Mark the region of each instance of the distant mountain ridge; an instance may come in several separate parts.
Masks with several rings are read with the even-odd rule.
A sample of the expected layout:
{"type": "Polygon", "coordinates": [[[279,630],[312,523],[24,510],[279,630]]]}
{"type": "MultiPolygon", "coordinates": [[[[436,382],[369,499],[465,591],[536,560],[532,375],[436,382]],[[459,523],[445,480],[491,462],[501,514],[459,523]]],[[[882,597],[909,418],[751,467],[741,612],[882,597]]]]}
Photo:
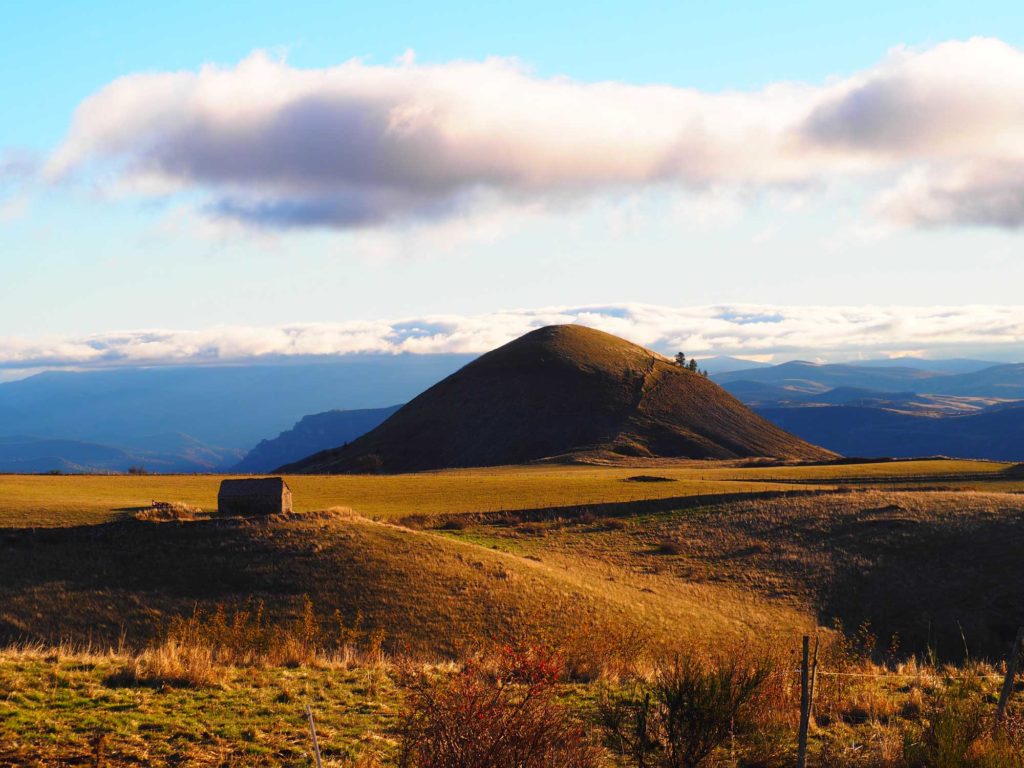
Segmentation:
{"type": "Polygon", "coordinates": [[[351,442],[379,425],[399,409],[400,404],[386,408],[354,410],[335,410],[305,416],[290,429],[283,432],[275,438],[262,441],[231,469],[234,473],[267,473],[282,465],[297,461],[314,453],[351,442]]]}
{"type": "Polygon", "coordinates": [[[129,449],[82,441],[54,439],[20,435],[0,437],[0,472],[31,473],[42,473],[54,471],[103,473],[108,472],[125,472],[132,468],[139,468],[149,472],[193,473],[214,471],[236,461],[240,452],[215,449],[193,440],[186,435],[162,436],[153,439],[153,446],[150,450],[129,449]]]}
{"type": "MultiPolygon", "coordinates": [[[[339,410],[375,410],[409,400],[474,359],[475,355],[355,355],[334,361],[265,363],[256,365],[143,368],[80,372],[58,371],[0,384],[0,435],[9,441],[0,455],[0,471],[122,471],[130,466],[144,465],[149,471],[200,472],[230,469],[261,441],[293,430],[304,417],[339,410]]],[[[976,360],[921,360],[910,358],[831,364],[800,362],[771,365],[720,356],[706,360],[713,379],[746,404],[758,409],[833,405],[881,408],[903,413],[940,416],[978,412],[1000,400],[1024,400],[1024,364],[991,364],[976,360]]],[[[355,427],[337,434],[337,445],[354,440],[355,427]]],[[[876,445],[872,455],[886,455],[888,438],[876,445]]],[[[280,463],[295,461],[301,456],[285,450],[280,463]]],[[[310,454],[329,445],[306,441],[310,454]]],[[[266,460],[245,471],[272,469],[266,460]]],[[[791,423],[799,426],[807,416],[797,416],[791,423]]],[[[975,450],[984,451],[984,442],[974,442],[975,450]]],[[[998,422],[983,422],[998,430],[998,422]]],[[[365,421],[367,431],[377,425],[365,421]]]]}
{"type": "Polygon", "coordinates": [[[732,384],[742,381],[791,388],[801,391],[825,391],[842,386],[883,391],[922,391],[922,386],[926,381],[929,387],[933,380],[949,377],[941,373],[899,366],[876,367],[846,364],[821,364],[802,361],[792,361],[769,367],[736,371],[715,375],[714,379],[728,389],[732,384]]]}
{"type": "Polygon", "coordinates": [[[1024,363],[994,365],[964,373],[949,373],[897,365],[874,366],[857,364],[820,364],[801,361],[793,361],[769,367],[739,370],[713,375],[715,380],[731,391],[748,385],[740,382],[778,387],[806,392],[822,392],[839,387],[851,387],[887,392],[911,391],[920,394],[933,394],[1024,399],[1024,363]]]}
{"type": "Polygon", "coordinates": [[[914,357],[901,357],[897,358],[873,359],[859,361],[850,361],[848,365],[871,367],[893,367],[914,368],[927,371],[946,374],[956,374],[971,373],[1000,365],[998,362],[964,358],[951,358],[929,359],[914,357]]]}
{"type": "Polygon", "coordinates": [[[706,358],[698,358],[699,367],[703,370],[707,370],[712,375],[759,368],[771,367],[771,363],[765,363],[728,356],[714,356],[706,358]]]}
{"type": "Polygon", "coordinates": [[[122,471],[131,465],[142,464],[153,471],[212,471],[233,466],[262,439],[288,429],[306,415],[341,408],[379,408],[406,401],[474,358],[470,355],[354,355],[334,361],[253,365],[138,368],[95,371],[52,371],[0,385],[0,435],[30,436],[34,440],[65,441],[62,445],[52,443],[44,456],[42,447],[27,440],[9,444],[0,466],[8,471],[122,471]],[[77,443],[90,444],[121,452],[121,458],[103,457],[77,443]]]}
{"type": "Polygon", "coordinates": [[[900,412],[884,408],[849,405],[828,405],[815,407],[765,407],[756,409],[761,415],[793,433],[846,456],[899,458],[936,455],[1008,461],[1024,461],[1024,404],[991,407],[978,413],[940,417],[900,412]]]}
{"type": "Polygon", "coordinates": [[[561,456],[668,456],[698,458],[730,458],[750,456],[813,459],[831,458],[831,453],[796,438],[756,415],[709,379],[686,370],[664,356],[614,336],[582,326],[566,325],[540,328],[486,354],[421,394],[375,429],[347,446],[323,452],[280,469],[288,472],[407,471],[454,467],[514,464],[561,456]]]}
{"type": "Polygon", "coordinates": [[[968,458],[1020,461],[1024,456],[1024,364],[983,365],[980,361],[960,360],[944,365],[938,360],[927,370],[897,365],[787,363],[767,368],[751,369],[714,376],[723,386],[765,417],[806,440],[846,455],[869,457],[906,457],[940,454],[968,458]]]}

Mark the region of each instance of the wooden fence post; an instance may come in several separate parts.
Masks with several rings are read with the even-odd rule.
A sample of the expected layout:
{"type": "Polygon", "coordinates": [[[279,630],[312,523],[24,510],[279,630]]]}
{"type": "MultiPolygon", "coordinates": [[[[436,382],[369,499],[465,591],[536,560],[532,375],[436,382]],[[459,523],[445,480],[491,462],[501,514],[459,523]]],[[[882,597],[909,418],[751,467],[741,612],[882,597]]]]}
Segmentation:
{"type": "Polygon", "coordinates": [[[810,654],[809,637],[805,635],[802,642],[801,682],[800,719],[798,738],[797,768],[806,768],[806,760],[810,707],[810,654]]]}
{"type": "Polygon", "coordinates": [[[317,768],[322,768],[321,757],[313,715],[308,702],[306,705],[306,714],[308,719],[312,740],[313,747],[317,768]]]}
{"type": "Polygon", "coordinates": [[[996,721],[1000,722],[1005,714],[1005,710],[1013,690],[1022,642],[1024,642],[1024,627],[1019,627],[1012,647],[1006,661],[1006,673],[997,706],[996,721]]]}
{"type": "Polygon", "coordinates": [[[814,640],[814,645],[811,662],[810,673],[810,678],[808,696],[808,722],[809,724],[813,716],[813,712],[815,697],[818,666],[818,654],[820,638],[816,633],[814,640]]]}

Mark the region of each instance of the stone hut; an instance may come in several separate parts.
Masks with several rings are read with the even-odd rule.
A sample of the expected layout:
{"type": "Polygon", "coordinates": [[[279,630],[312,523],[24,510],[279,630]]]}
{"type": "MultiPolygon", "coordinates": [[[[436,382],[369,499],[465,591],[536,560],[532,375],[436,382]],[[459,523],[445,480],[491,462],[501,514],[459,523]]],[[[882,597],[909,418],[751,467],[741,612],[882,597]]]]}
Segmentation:
{"type": "Polygon", "coordinates": [[[224,480],[221,484],[218,495],[218,514],[230,516],[258,516],[292,512],[292,494],[286,482],[280,477],[224,480]]]}

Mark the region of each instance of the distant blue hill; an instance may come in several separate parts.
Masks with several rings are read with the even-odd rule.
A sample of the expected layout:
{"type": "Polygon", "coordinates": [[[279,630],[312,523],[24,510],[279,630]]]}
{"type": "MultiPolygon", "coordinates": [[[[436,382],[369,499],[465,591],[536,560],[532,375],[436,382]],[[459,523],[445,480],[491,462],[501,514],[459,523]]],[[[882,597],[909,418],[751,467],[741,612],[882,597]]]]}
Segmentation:
{"type": "MultiPolygon", "coordinates": [[[[305,415],[337,409],[376,409],[407,401],[472,360],[472,355],[355,355],[328,362],[225,366],[164,367],[75,372],[45,372],[19,381],[0,383],[0,435],[29,435],[36,439],[90,443],[117,450],[132,459],[148,455],[154,469],[223,468],[233,465],[262,439],[289,429],[305,415]]],[[[61,449],[42,456],[26,443],[22,446],[25,471],[44,471],[51,468],[98,467],[95,459],[83,464],[61,449]]],[[[8,462],[19,461],[12,446],[7,455],[8,462]]]]}
{"type": "Polygon", "coordinates": [[[974,414],[938,417],[893,411],[885,408],[836,405],[812,407],[775,407],[757,408],[758,413],[783,428],[802,438],[847,456],[870,457],[913,457],[935,455],[1010,461],[1024,461],[1024,406],[1016,405],[993,407],[974,414]]]}
{"type": "Polygon", "coordinates": [[[712,375],[759,368],[771,367],[771,364],[748,360],[727,356],[716,356],[707,358],[697,358],[700,368],[706,370],[712,375]]]}
{"type": "Polygon", "coordinates": [[[713,378],[732,392],[731,385],[743,381],[795,389],[807,392],[820,392],[838,387],[852,387],[882,391],[930,391],[938,379],[955,378],[942,373],[904,366],[872,366],[844,364],[819,364],[802,361],[793,361],[774,366],[723,373],[713,378]]]}
{"type": "MultiPolygon", "coordinates": [[[[385,418],[396,403],[406,402],[472,360],[473,355],[355,355],[324,362],[277,361],[258,365],[165,367],[78,372],[49,372],[0,385],[0,471],[122,471],[140,464],[150,471],[191,472],[235,468],[259,473],[353,440],[385,418]]],[[[928,410],[936,397],[1024,399],[1024,364],[978,366],[983,361],[870,361],[854,364],[817,364],[805,362],[766,365],[718,357],[723,367],[750,366],[712,375],[729,391],[803,438],[840,452],[876,455],[931,453],[1016,458],[1015,444],[1024,442],[1017,411],[987,413],[984,418],[925,423],[917,416],[893,411],[928,410]],[[852,407],[835,410],[827,405],[852,407]]]]}
{"type": "Polygon", "coordinates": [[[852,364],[819,364],[797,361],[774,366],[723,373],[713,377],[725,388],[769,420],[801,438],[847,456],[880,457],[908,457],[941,454],[951,456],[1020,461],[1024,455],[1024,364],[989,364],[974,360],[922,361],[907,358],[900,360],[874,361],[852,364]]]}
{"type": "Polygon", "coordinates": [[[373,429],[397,411],[402,406],[397,405],[386,408],[354,410],[335,410],[303,417],[293,428],[281,433],[278,437],[262,441],[235,466],[231,471],[245,473],[266,473],[280,467],[324,450],[345,445],[373,429]]]}
{"type": "Polygon", "coordinates": [[[935,360],[929,370],[908,365],[820,364],[801,361],[793,361],[774,366],[728,372],[715,375],[714,379],[728,390],[738,392],[754,389],[744,382],[806,392],[821,392],[840,387],[848,387],[886,392],[909,392],[978,397],[990,397],[1024,399],[1024,364],[1001,364],[961,373],[948,373],[940,371],[935,360]]]}
{"type": "Polygon", "coordinates": [[[876,359],[850,362],[848,365],[870,367],[909,367],[933,372],[951,374],[971,373],[999,365],[997,362],[962,358],[938,359],[926,359],[910,357],[876,359]]]}
{"type": "Polygon", "coordinates": [[[110,472],[125,472],[132,468],[141,468],[148,472],[170,472],[183,473],[208,472],[236,461],[240,452],[209,447],[184,435],[168,436],[153,441],[153,445],[147,449],[120,448],[92,442],[15,435],[0,437],[0,472],[41,473],[54,471],[103,473],[110,472]]]}

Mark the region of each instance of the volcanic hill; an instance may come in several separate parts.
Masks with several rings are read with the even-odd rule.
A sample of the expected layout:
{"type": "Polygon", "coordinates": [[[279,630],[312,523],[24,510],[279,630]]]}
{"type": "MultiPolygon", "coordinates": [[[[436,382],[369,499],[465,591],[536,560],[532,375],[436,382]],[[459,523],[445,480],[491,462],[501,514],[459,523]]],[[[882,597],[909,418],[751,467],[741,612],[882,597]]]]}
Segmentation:
{"type": "Polygon", "coordinates": [[[792,436],[756,414],[716,384],[661,355],[607,333],[573,324],[540,328],[486,354],[419,395],[375,429],[344,447],[323,451],[279,470],[299,473],[400,472],[458,467],[518,464],[551,457],[577,455],[725,459],[751,457],[817,460],[833,458],[835,454],[792,436]]]}

